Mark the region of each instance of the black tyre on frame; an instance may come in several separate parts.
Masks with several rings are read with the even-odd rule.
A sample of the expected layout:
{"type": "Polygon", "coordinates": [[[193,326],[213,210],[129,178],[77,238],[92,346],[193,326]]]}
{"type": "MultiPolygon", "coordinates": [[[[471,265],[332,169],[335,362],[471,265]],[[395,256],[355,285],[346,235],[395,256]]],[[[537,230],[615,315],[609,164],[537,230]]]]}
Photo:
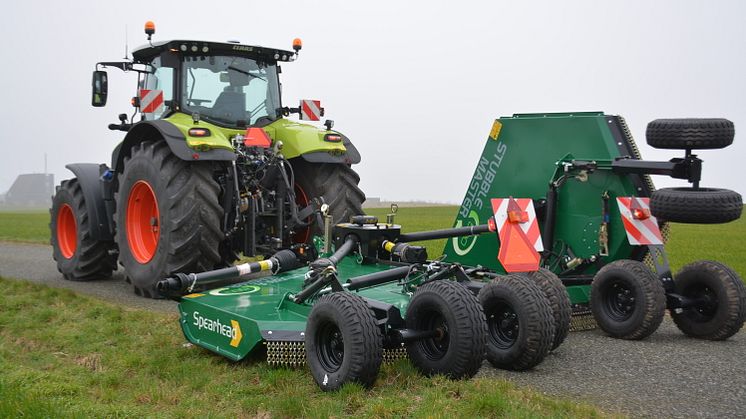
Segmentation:
{"type": "Polygon", "coordinates": [[[593,315],[600,328],[605,332],[613,337],[631,340],[643,339],[653,333],[659,326],[663,319],[666,306],[665,292],[662,283],[642,262],[631,260],[617,260],[605,266],[596,274],[591,285],[591,293],[590,304],[593,315]]]}
{"type": "Polygon", "coordinates": [[[306,358],[314,379],[323,391],[335,391],[346,383],[355,382],[367,387],[373,384],[379,372],[383,354],[383,344],[381,331],[371,310],[361,296],[347,292],[336,292],[322,296],[315,304],[308,318],[305,333],[306,358]]]}
{"type": "Polygon", "coordinates": [[[479,300],[484,311],[488,327],[487,358],[494,367],[502,369],[522,371],[532,368],[542,362],[551,349],[554,342],[555,328],[553,312],[547,297],[538,284],[526,276],[514,274],[500,277],[486,285],[479,291],[479,300]]]}
{"type": "Polygon", "coordinates": [[[695,306],[677,310],[672,310],[671,315],[678,328],[687,335],[696,338],[712,340],[724,340],[732,336],[742,328],[746,317],[746,289],[742,280],[737,273],[722,263],[711,261],[697,261],[682,268],[674,278],[677,293],[696,301],[695,306]]]}
{"type": "Polygon", "coordinates": [[[552,272],[544,268],[540,268],[539,270],[528,274],[540,287],[546,296],[551,307],[554,319],[555,329],[554,338],[551,350],[558,348],[564,341],[569,334],[572,310],[570,299],[566,289],[560,279],[552,272]]]}
{"type": "Polygon", "coordinates": [[[408,329],[419,331],[435,331],[435,337],[414,341],[407,345],[407,352],[413,364],[426,376],[441,374],[453,379],[468,378],[474,376],[479,369],[484,358],[486,339],[486,325],[484,315],[474,294],[461,284],[448,280],[437,280],[424,284],[418,288],[409,304],[406,314],[406,325],[408,329]]]}

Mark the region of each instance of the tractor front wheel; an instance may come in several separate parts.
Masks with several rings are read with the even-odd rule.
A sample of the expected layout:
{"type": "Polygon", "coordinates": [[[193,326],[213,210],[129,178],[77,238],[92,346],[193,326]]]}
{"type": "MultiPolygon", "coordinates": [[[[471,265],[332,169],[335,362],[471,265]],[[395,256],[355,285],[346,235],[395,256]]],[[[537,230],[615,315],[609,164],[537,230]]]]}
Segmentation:
{"type": "Polygon", "coordinates": [[[539,285],[525,276],[516,274],[503,276],[484,286],[479,293],[479,299],[485,314],[488,330],[487,358],[494,367],[502,369],[522,371],[532,368],[542,362],[553,346],[555,334],[555,326],[553,312],[547,297],[539,285]]]}
{"type": "Polygon", "coordinates": [[[53,203],[50,213],[51,244],[53,248],[53,257],[57,264],[58,269],[65,279],[75,281],[83,281],[110,277],[116,266],[116,259],[110,251],[115,244],[110,241],[97,241],[92,238],[90,220],[84,195],[77,178],[73,178],[62,182],[53,198],[53,203]]]}
{"type": "Polygon", "coordinates": [[[339,389],[344,383],[355,382],[367,387],[373,384],[379,372],[383,354],[383,343],[381,331],[371,310],[361,296],[347,292],[336,292],[322,296],[315,304],[309,315],[305,331],[305,344],[307,361],[314,379],[323,391],[333,391],[339,389]]]}
{"type": "Polygon", "coordinates": [[[407,346],[407,351],[412,362],[424,375],[442,374],[452,379],[469,378],[476,374],[484,358],[486,339],[486,325],[484,315],[475,296],[466,287],[453,281],[445,280],[437,280],[424,284],[418,288],[409,304],[406,314],[406,325],[408,329],[420,332],[431,332],[433,336],[411,342],[407,346]]]}
{"type": "Polygon", "coordinates": [[[740,330],[746,319],[746,289],[739,275],[722,263],[710,261],[698,261],[685,266],[674,278],[677,293],[694,301],[694,305],[683,309],[671,311],[672,318],[679,329],[688,336],[702,339],[715,340],[725,340],[740,330]]]}
{"type": "Polygon", "coordinates": [[[640,340],[652,334],[660,325],[664,317],[666,304],[665,291],[661,282],[642,262],[631,260],[617,260],[605,266],[596,274],[591,285],[591,292],[590,303],[593,315],[600,328],[612,337],[630,340],[640,340]]]}
{"type": "Polygon", "coordinates": [[[210,162],[185,162],[173,155],[166,143],[146,141],[134,146],[129,157],[124,158],[124,170],[120,178],[119,187],[116,197],[116,239],[120,252],[119,259],[124,268],[128,279],[134,287],[136,294],[151,298],[159,297],[154,285],[161,279],[176,272],[200,272],[212,269],[221,261],[219,245],[223,237],[221,226],[223,210],[218,201],[219,186],[212,176],[213,168],[210,162]]]}

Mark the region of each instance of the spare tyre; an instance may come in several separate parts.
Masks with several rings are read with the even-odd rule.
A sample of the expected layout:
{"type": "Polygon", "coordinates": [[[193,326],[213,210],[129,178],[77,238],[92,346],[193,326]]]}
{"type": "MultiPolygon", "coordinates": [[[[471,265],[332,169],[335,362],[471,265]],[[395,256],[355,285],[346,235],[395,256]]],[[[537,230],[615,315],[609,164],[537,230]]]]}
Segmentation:
{"type": "Polygon", "coordinates": [[[651,213],[662,221],[666,221],[683,223],[710,224],[726,223],[740,218],[743,208],[742,198],[740,194],[732,190],[713,188],[703,188],[679,187],[677,188],[664,188],[653,192],[650,201],[651,213]]]}
{"type": "Polygon", "coordinates": [[[646,134],[647,141],[650,146],[661,149],[719,149],[729,146],[733,142],[735,130],[733,122],[720,118],[689,118],[685,119],[658,119],[650,122],[647,127],[646,134]]]}

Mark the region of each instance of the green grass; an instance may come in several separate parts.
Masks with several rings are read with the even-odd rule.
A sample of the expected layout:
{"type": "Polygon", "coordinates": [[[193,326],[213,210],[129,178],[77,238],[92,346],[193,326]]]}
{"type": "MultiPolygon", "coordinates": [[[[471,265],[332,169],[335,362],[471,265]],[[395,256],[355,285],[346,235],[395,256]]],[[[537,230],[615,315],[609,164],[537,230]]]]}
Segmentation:
{"type": "Polygon", "coordinates": [[[49,227],[49,212],[45,210],[35,210],[33,211],[24,211],[0,212],[0,240],[5,241],[27,242],[34,243],[43,243],[48,244],[50,236],[49,227]]]}
{"type": "Polygon", "coordinates": [[[419,375],[407,361],[385,366],[373,388],[369,390],[350,384],[337,393],[323,393],[316,387],[307,369],[270,368],[258,359],[234,363],[195,346],[185,346],[176,314],[170,315],[130,309],[81,296],[69,291],[0,278],[3,293],[0,304],[0,417],[176,417],[280,417],[303,416],[320,417],[343,416],[382,417],[596,417],[605,415],[591,406],[568,400],[549,398],[501,380],[481,379],[451,381],[441,377],[427,378],[419,375]]]}

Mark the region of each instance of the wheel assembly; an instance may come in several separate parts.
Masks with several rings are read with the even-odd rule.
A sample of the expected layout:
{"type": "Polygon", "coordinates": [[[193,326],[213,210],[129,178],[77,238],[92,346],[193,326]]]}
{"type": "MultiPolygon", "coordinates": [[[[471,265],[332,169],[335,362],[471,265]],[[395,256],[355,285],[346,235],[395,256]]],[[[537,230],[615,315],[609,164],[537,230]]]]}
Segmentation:
{"type": "Polygon", "coordinates": [[[432,337],[414,341],[407,345],[407,351],[412,362],[424,375],[442,374],[451,378],[469,378],[476,374],[484,358],[486,331],[484,315],[475,296],[463,286],[451,281],[433,281],[418,288],[406,311],[406,328],[419,332],[432,332],[432,337]]]}
{"type": "Polygon", "coordinates": [[[726,147],[732,144],[735,132],[733,123],[727,119],[717,118],[689,118],[687,119],[658,119],[650,122],[647,127],[646,132],[647,141],[650,146],[661,149],[718,149],[726,147]]]}
{"type": "Polygon", "coordinates": [[[746,289],[740,276],[722,263],[710,261],[699,261],[690,264],[681,269],[674,278],[676,293],[683,297],[684,307],[671,310],[671,315],[678,328],[687,335],[696,338],[712,340],[724,340],[736,333],[741,329],[746,319],[746,289]]]}
{"type": "Polygon", "coordinates": [[[529,277],[537,283],[547,297],[553,314],[555,329],[554,338],[551,350],[558,348],[564,341],[569,333],[572,311],[570,299],[566,289],[557,275],[544,268],[541,268],[537,271],[529,273],[529,277]]]}
{"type": "Polygon", "coordinates": [[[51,242],[53,249],[53,257],[57,264],[57,268],[67,280],[81,281],[111,277],[112,272],[116,267],[116,260],[111,251],[114,245],[109,241],[95,240],[91,233],[91,225],[88,207],[82,190],[77,179],[73,178],[62,182],[53,199],[50,215],[51,242]]]}
{"type": "Polygon", "coordinates": [[[165,142],[144,142],[132,148],[130,157],[126,159],[116,198],[116,240],[120,253],[119,260],[125,269],[125,273],[138,295],[153,298],[160,296],[155,289],[156,282],[169,274],[185,270],[203,271],[212,269],[220,263],[219,245],[223,238],[221,227],[223,210],[218,202],[219,186],[213,178],[209,162],[185,162],[174,156],[165,142]]]}
{"type": "Polygon", "coordinates": [[[367,387],[372,385],[378,374],[382,359],[382,337],[380,329],[370,309],[362,298],[352,293],[333,293],[321,297],[313,307],[309,315],[305,331],[306,353],[307,361],[314,379],[322,390],[331,391],[339,389],[344,383],[355,382],[367,387]]]}
{"type": "Polygon", "coordinates": [[[527,370],[541,363],[553,346],[555,334],[554,316],[548,299],[538,284],[524,275],[508,275],[499,278],[484,286],[479,293],[479,300],[484,311],[488,327],[487,358],[493,366],[503,369],[516,370],[527,370]]]}
{"type": "Polygon", "coordinates": [[[631,340],[643,339],[653,333],[659,326],[662,321],[666,305],[665,292],[661,283],[649,269],[641,262],[630,260],[617,260],[603,267],[594,278],[591,287],[591,309],[595,319],[602,330],[613,337],[631,340]]]}

